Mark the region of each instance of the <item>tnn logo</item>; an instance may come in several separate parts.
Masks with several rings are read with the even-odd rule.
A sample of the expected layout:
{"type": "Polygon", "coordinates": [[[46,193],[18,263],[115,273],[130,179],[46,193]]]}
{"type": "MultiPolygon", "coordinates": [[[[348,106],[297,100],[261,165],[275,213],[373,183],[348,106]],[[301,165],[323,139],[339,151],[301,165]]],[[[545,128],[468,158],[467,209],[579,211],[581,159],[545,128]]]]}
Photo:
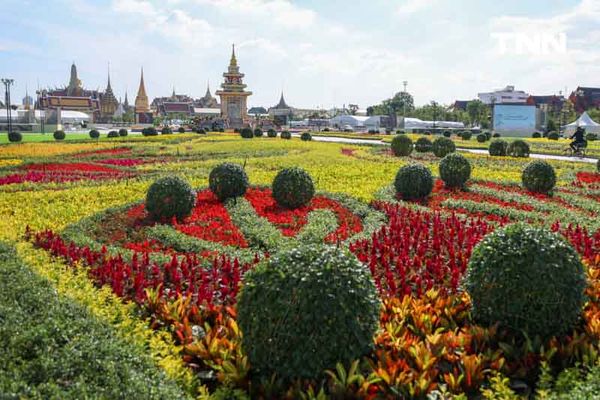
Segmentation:
{"type": "Polygon", "coordinates": [[[530,54],[531,55],[547,55],[559,53],[563,54],[567,52],[567,35],[564,33],[523,33],[506,32],[502,33],[493,33],[492,37],[496,39],[497,43],[497,49],[501,55],[510,53],[520,55],[530,54]]]}

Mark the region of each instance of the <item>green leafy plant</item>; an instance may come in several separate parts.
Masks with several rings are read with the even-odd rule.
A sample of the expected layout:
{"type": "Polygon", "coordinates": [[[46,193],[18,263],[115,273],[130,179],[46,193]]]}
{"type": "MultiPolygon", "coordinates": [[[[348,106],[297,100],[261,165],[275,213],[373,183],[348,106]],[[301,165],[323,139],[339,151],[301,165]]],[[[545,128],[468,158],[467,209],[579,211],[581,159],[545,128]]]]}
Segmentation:
{"type": "Polygon", "coordinates": [[[269,138],[273,138],[277,137],[277,132],[273,129],[272,128],[267,131],[267,135],[269,138]]]}
{"type": "Polygon", "coordinates": [[[128,132],[127,129],[121,128],[118,132],[119,136],[124,137],[128,136],[128,132]]]}
{"type": "Polygon", "coordinates": [[[523,140],[519,139],[510,143],[507,149],[507,155],[514,157],[522,157],[526,158],[529,157],[530,151],[530,147],[528,143],[523,140]]]}
{"type": "Polygon", "coordinates": [[[107,137],[110,138],[115,138],[119,137],[119,133],[117,131],[113,130],[112,130],[108,132],[107,137]]]}
{"type": "Polygon", "coordinates": [[[545,228],[535,227],[522,223],[517,223],[496,230],[487,236],[474,248],[464,280],[464,287],[471,297],[473,317],[484,325],[493,325],[498,323],[502,326],[525,332],[530,338],[538,335],[543,338],[565,333],[572,328],[579,318],[585,299],[584,291],[587,284],[583,265],[578,254],[573,247],[564,237],[545,228]]]}
{"type": "Polygon", "coordinates": [[[185,128],[183,127],[179,127],[178,129],[178,133],[185,133],[185,128]]]}
{"type": "Polygon", "coordinates": [[[437,157],[442,158],[448,154],[456,151],[456,147],[453,141],[446,137],[440,137],[433,141],[432,150],[437,157]]]}
{"type": "Polygon", "coordinates": [[[149,127],[142,129],[142,135],[145,136],[157,136],[158,134],[157,130],[153,127],[149,127]]]}
{"type": "Polygon", "coordinates": [[[558,140],[560,136],[559,135],[557,132],[553,131],[551,132],[549,132],[547,136],[547,139],[552,140],[558,140]]]}
{"type": "Polygon", "coordinates": [[[476,136],[477,142],[482,143],[486,142],[488,139],[487,135],[483,134],[485,133],[481,133],[476,136]]]}
{"type": "Polygon", "coordinates": [[[276,176],[272,184],[272,190],[273,196],[277,203],[283,207],[294,209],[308,204],[314,196],[315,191],[313,182],[311,176],[305,170],[295,167],[281,170],[276,176]]]}
{"type": "Polygon", "coordinates": [[[337,363],[347,364],[367,353],[372,348],[373,338],[378,326],[380,303],[372,277],[368,269],[348,251],[337,247],[310,245],[278,253],[245,274],[243,286],[238,297],[238,323],[243,334],[242,346],[256,372],[264,377],[275,373],[285,378],[315,378],[323,376],[326,369],[335,367],[337,363]]]}
{"type": "Polygon", "coordinates": [[[155,220],[169,220],[173,218],[182,219],[190,214],[195,204],[195,194],[188,182],[176,176],[168,176],[159,179],[150,186],[146,195],[146,201],[145,205],[148,212],[155,220]]]}
{"type": "Polygon", "coordinates": [[[282,138],[280,139],[285,139],[289,140],[292,137],[290,132],[286,130],[282,131],[280,137],[282,138]]]}
{"type": "Polygon", "coordinates": [[[460,136],[464,140],[470,140],[472,136],[472,133],[469,131],[463,131],[460,136]]]}
{"type": "Polygon", "coordinates": [[[173,132],[171,128],[167,126],[166,126],[162,128],[161,133],[161,134],[165,135],[170,134],[174,133],[173,132]]]}
{"type": "Polygon", "coordinates": [[[312,135],[308,132],[303,132],[301,135],[301,140],[304,141],[311,141],[312,139],[312,135]]]}
{"type": "Polygon", "coordinates": [[[23,137],[21,133],[16,131],[12,131],[14,132],[10,132],[8,136],[9,141],[13,143],[17,143],[22,141],[23,137]]]}
{"type": "Polygon", "coordinates": [[[100,134],[98,130],[94,129],[91,129],[89,133],[90,138],[94,139],[98,139],[100,136],[100,134]]]}
{"type": "Polygon", "coordinates": [[[400,134],[395,136],[392,140],[391,145],[392,153],[396,156],[408,156],[412,153],[413,149],[413,142],[409,137],[405,135],[400,134]]]}
{"type": "Polygon", "coordinates": [[[53,134],[54,139],[58,141],[64,140],[66,136],[64,131],[60,130],[56,130],[53,134]]]}
{"type": "Polygon", "coordinates": [[[432,143],[429,139],[424,137],[421,137],[416,140],[415,145],[415,151],[421,153],[430,152],[432,149],[432,143]]]}
{"type": "Polygon", "coordinates": [[[262,129],[258,128],[255,128],[253,132],[253,135],[256,137],[261,137],[263,136],[263,132],[262,129]]]}
{"type": "Polygon", "coordinates": [[[251,128],[246,127],[242,129],[241,129],[240,133],[241,137],[246,139],[250,139],[254,137],[254,134],[251,128]]]}
{"type": "Polygon", "coordinates": [[[433,188],[433,176],[428,168],[421,164],[409,164],[400,168],[395,178],[394,186],[398,195],[405,200],[413,200],[422,199],[428,196],[431,192],[433,188]]]}
{"type": "Polygon", "coordinates": [[[439,164],[439,171],[441,179],[443,180],[446,186],[452,188],[464,186],[470,177],[472,168],[470,162],[462,155],[458,153],[450,153],[441,160],[439,164]]]}
{"type": "Polygon", "coordinates": [[[490,157],[491,156],[506,156],[507,154],[508,144],[509,143],[504,140],[500,139],[496,139],[491,142],[488,149],[490,157]]]}
{"type": "Polygon", "coordinates": [[[543,160],[533,160],[524,169],[522,173],[522,183],[525,188],[531,192],[546,193],[550,192],[555,186],[557,178],[554,168],[547,162],[543,160]]]}
{"type": "Polygon", "coordinates": [[[532,138],[540,138],[542,137],[541,133],[536,131],[536,133],[535,131],[532,135],[532,138]]]}
{"type": "Polygon", "coordinates": [[[237,164],[225,162],[212,169],[209,176],[209,187],[218,199],[222,201],[228,198],[235,197],[239,197],[244,195],[249,185],[248,177],[243,167],[237,164]]]}

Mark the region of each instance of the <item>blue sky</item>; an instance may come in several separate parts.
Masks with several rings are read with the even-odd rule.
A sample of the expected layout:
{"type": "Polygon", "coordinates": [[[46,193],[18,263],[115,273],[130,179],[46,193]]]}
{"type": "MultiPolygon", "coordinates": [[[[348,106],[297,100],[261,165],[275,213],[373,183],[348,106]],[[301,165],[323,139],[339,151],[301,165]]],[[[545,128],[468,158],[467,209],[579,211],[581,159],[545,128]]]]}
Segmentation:
{"type": "Polygon", "coordinates": [[[174,85],[177,92],[199,97],[204,94],[208,80],[214,92],[228,63],[232,43],[236,43],[239,64],[251,92],[250,105],[275,105],[283,88],[288,104],[299,107],[325,107],[353,103],[365,108],[393,95],[406,79],[418,105],[434,100],[444,103],[476,97],[477,93],[511,84],[533,94],[551,94],[578,86],[600,86],[600,0],[478,0],[372,0],[368,1],[316,0],[291,1],[278,0],[2,0],[3,9],[11,12],[0,14],[0,77],[15,78],[13,100],[24,96],[26,85],[32,93],[38,84],[42,87],[62,86],[68,82],[70,63],[77,63],[80,78],[87,88],[105,88],[109,62],[113,87],[118,97],[127,90],[132,101],[138,86],[140,67],[144,67],[147,90],[150,97],[170,94],[174,85]],[[500,52],[497,33],[531,37],[566,37],[566,49],[553,48],[543,53],[518,53],[510,41],[508,51],[500,52]]]}

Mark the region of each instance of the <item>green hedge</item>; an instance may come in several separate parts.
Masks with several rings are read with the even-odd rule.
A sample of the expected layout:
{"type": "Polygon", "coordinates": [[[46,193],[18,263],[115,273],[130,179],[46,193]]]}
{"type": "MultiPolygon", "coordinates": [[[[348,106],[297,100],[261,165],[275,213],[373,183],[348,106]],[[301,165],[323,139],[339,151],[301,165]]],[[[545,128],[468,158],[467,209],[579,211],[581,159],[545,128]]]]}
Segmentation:
{"type": "Polygon", "coordinates": [[[18,258],[15,249],[0,241],[0,388],[1,398],[64,399],[103,398],[169,398],[178,399],[187,397],[183,391],[165,376],[163,371],[154,365],[143,349],[135,346],[118,337],[111,328],[94,317],[83,307],[69,300],[58,297],[51,284],[35,274],[18,258]]]}

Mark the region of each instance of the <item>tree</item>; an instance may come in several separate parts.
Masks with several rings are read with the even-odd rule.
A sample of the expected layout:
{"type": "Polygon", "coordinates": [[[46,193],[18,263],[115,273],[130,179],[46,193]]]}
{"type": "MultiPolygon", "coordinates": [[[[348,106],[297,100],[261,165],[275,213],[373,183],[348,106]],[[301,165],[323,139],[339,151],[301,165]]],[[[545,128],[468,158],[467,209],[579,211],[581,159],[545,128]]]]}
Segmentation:
{"type": "Polygon", "coordinates": [[[471,125],[481,124],[482,121],[484,121],[487,114],[487,108],[485,104],[479,100],[474,100],[467,103],[466,111],[469,117],[471,125]]]}
{"type": "Polygon", "coordinates": [[[359,106],[355,104],[349,104],[348,107],[348,109],[351,115],[356,115],[357,112],[359,108],[359,106]]]}
{"type": "Polygon", "coordinates": [[[383,115],[398,114],[402,115],[405,110],[407,115],[408,116],[414,109],[414,100],[410,93],[401,91],[395,94],[392,98],[384,100],[381,104],[368,107],[367,112],[368,115],[383,115]]]}

